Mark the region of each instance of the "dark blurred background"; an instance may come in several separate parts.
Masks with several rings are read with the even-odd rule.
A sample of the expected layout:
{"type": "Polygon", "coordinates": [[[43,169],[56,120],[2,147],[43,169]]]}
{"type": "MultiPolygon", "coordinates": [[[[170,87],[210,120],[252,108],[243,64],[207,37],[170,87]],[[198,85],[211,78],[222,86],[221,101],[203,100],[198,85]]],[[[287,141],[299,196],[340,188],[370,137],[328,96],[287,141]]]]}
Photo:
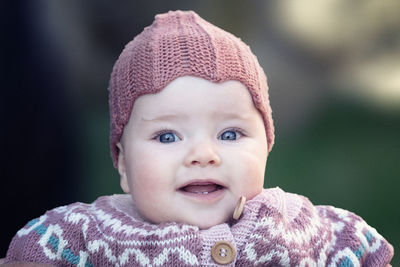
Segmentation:
{"type": "MultiPolygon", "coordinates": [[[[178,9],[195,11],[206,20],[240,37],[252,48],[268,76],[271,100],[276,129],[276,143],[268,159],[265,187],[281,186],[284,190],[306,195],[315,204],[329,204],[356,212],[400,250],[400,192],[400,29],[400,1],[310,1],[245,1],[219,0],[187,1],[183,0],[155,1],[80,1],[76,0],[60,1],[43,0],[33,1],[0,1],[2,30],[1,41],[1,139],[3,151],[1,155],[1,203],[2,221],[0,257],[4,257],[11,238],[29,220],[43,214],[46,210],[76,201],[91,202],[101,195],[121,192],[117,171],[113,169],[108,144],[109,124],[107,87],[112,67],[125,44],[152,22],[155,14],[178,9]]],[[[396,255],[392,265],[400,265],[400,257],[396,255]]]]}

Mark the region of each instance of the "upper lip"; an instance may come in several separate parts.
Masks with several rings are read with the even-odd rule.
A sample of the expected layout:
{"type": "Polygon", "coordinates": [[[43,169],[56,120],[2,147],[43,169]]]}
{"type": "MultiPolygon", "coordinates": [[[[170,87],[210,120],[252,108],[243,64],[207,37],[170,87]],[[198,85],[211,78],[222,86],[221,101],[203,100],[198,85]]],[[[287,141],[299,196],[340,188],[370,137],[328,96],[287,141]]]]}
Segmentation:
{"type": "Polygon", "coordinates": [[[223,183],[217,180],[213,179],[193,179],[189,181],[178,187],[178,189],[181,189],[189,185],[202,185],[215,184],[222,187],[226,187],[223,183]]]}

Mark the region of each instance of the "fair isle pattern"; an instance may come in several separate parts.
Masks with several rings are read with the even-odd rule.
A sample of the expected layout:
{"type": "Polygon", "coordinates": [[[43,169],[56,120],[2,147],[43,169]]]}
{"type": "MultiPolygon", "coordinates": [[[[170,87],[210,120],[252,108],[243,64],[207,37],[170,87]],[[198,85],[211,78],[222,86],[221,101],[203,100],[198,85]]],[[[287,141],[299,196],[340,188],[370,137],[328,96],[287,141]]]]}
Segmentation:
{"type": "Polygon", "coordinates": [[[7,255],[6,261],[26,261],[47,263],[65,266],[216,266],[211,257],[211,248],[214,243],[222,240],[231,242],[236,248],[237,254],[236,259],[228,266],[387,266],[393,255],[393,249],[390,244],[362,219],[351,212],[329,206],[313,206],[307,198],[298,195],[286,193],[278,188],[264,190],[260,195],[247,202],[242,216],[239,221],[232,224],[227,223],[215,226],[207,230],[200,230],[196,227],[177,223],[167,223],[156,225],[145,222],[136,212],[134,204],[129,195],[118,195],[102,197],[91,204],[76,203],[54,209],[37,219],[31,221],[17,233],[10,245],[7,255]]]}
{"type": "MultiPolygon", "coordinates": [[[[35,252],[22,255],[15,260],[50,263],[65,266],[164,266],[169,264],[176,266],[199,266],[197,257],[198,249],[201,245],[198,236],[198,228],[186,225],[172,224],[166,224],[162,227],[141,222],[117,210],[113,205],[113,197],[101,197],[91,205],[79,203],[57,208],[36,219],[29,222],[24,228],[17,232],[16,238],[22,243],[17,244],[11,243],[10,250],[14,247],[26,246],[26,241],[32,242],[29,250],[35,252]]],[[[130,196],[119,196],[125,198],[130,196]]]]}
{"type": "MultiPolygon", "coordinates": [[[[279,266],[366,266],[386,266],[393,254],[392,247],[377,233],[375,229],[366,224],[361,218],[350,212],[330,206],[318,206],[304,205],[296,220],[288,221],[281,215],[286,212],[266,205],[260,210],[262,217],[256,224],[244,248],[242,265],[251,265],[270,266],[271,262],[279,266]]],[[[308,202],[307,199],[299,197],[299,201],[308,202]]]]}

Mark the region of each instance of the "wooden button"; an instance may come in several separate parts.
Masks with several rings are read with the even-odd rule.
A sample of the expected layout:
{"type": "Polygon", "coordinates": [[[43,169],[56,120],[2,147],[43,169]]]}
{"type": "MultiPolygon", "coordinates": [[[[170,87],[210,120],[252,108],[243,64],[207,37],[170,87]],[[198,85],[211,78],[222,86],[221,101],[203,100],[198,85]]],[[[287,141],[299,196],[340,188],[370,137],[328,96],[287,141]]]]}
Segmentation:
{"type": "Polygon", "coordinates": [[[235,248],[230,242],[226,241],[220,241],[216,243],[215,243],[211,250],[211,255],[213,259],[217,264],[226,265],[230,263],[234,260],[236,256],[236,252],[235,248]]]}
{"type": "Polygon", "coordinates": [[[235,248],[230,242],[226,241],[220,241],[216,243],[215,243],[213,247],[211,249],[211,256],[216,263],[224,265],[228,264],[235,260],[236,254],[236,250],[235,248]]]}
{"type": "Polygon", "coordinates": [[[243,196],[241,196],[238,201],[233,214],[233,218],[236,220],[238,220],[240,217],[243,211],[246,200],[247,199],[243,196]]]}

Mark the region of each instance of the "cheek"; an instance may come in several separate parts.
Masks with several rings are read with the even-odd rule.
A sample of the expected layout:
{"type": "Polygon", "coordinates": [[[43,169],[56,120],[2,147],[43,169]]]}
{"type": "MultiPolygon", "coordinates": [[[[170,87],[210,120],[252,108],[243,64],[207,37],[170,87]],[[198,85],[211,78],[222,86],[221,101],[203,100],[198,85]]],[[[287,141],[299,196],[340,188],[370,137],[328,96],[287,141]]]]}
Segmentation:
{"type": "Polygon", "coordinates": [[[156,161],[150,156],[142,155],[142,157],[132,161],[127,169],[128,182],[131,190],[137,193],[141,193],[145,194],[152,190],[156,190],[158,184],[162,183],[162,179],[161,179],[163,171],[159,164],[155,164],[156,161]]]}
{"type": "Polygon", "coordinates": [[[167,157],[162,153],[151,153],[150,148],[137,153],[129,160],[129,164],[127,168],[127,174],[128,182],[132,197],[140,214],[149,221],[156,223],[163,221],[168,220],[169,216],[168,211],[168,204],[173,202],[173,200],[171,192],[175,191],[175,168],[174,162],[171,157],[167,157]]]}
{"type": "Polygon", "coordinates": [[[163,188],[166,188],[166,186],[161,178],[163,173],[161,169],[155,166],[154,162],[151,158],[143,157],[131,164],[128,172],[128,182],[131,194],[132,197],[140,214],[151,221],[152,215],[151,211],[157,210],[157,206],[163,196],[163,188]]]}
{"type": "Polygon", "coordinates": [[[264,182],[265,168],[265,163],[252,161],[250,161],[246,164],[246,168],[245,172],[249,175],[247,175],[245,183],[244,188],[248,189],[248,191],[253,193],[256,192],[256,194],[260,193],[263,187],[264,182]]]}
{"type": "Polygon", "coordinates": [[[173,163],[163,156],[163,153],[153,153],[152,149],[146,148],[137,148],[135,153],[126,156],[128,164],[127,169],[127,176],[130,189],[135,199],[143,197],[148,200],[155,198],[170,188],[173,181],[171,178],[173,173],[173,163]]]}
{"type": "Polygon", "coordinates": [[[242,155],[238,169],[240,182],[239,181],[241,194],[247,197],[246,198],[250,199],[261,192],[263,187],[264,181],[266,162],[266,154],[261,153],[257,153],[257,151],[250,151],[242,155]]]}

